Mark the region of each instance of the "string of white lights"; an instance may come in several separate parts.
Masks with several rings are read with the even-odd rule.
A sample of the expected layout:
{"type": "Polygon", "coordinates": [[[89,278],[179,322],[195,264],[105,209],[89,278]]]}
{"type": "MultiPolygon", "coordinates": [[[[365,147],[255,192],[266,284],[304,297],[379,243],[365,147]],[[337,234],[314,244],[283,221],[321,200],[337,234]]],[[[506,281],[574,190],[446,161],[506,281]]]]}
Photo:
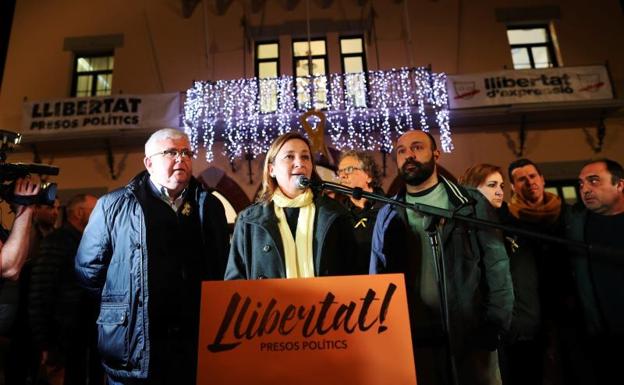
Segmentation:
{"type": "Polygon", "coordinates": [[[313,106],[325,112],[328,124],[325,128],[332,145],[339,150],[350,149],[390,152],[392,148],[392,141],[406,130],[416,127],[428,131],[434,125],[439,129],[442,151],[449,152],[453,150],[451,135],[445,74],[433,73],[425,67],[356,73],[301,77],[284,76],[268,79],[249,78],[226,81],[206,82],[198,81],[187,91],[184,106],[184,129],[189,135],[194,151],[203,146],[206,151],[206,160],[210,162],[214,160],[213,147],[215,140],[223,138],[225,155],[231,160],[244,157],[254,158],[266,152],[271,142],[276,136],[292,130],[303,130],[298,117],[313,106]]]}

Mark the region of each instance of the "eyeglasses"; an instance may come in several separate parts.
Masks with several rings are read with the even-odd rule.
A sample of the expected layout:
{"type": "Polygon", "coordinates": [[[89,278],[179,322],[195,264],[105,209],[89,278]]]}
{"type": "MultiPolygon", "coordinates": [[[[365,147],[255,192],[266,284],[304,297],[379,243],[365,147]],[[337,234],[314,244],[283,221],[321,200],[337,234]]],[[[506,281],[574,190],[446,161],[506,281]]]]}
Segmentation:
{"type": "Polygon", "coordinates": [[[192,158],[195,154],[195,152],[189,149],[180,149],[182,150],[174,149],[169,149],[150,155],[149,158],[150,158],[154,156],[161,155],[165,158],[167,159],[174,160],[178,158],[178,156],[182,158],[192,158]]]}
{"type": "Polygon", "coordinates": [[[359,170],[363,170],[363,169],[359,167],[349,166],[342,169],[340,169],[336,171],[336,175],[340,176],[341,175],[349,175],[353,173],[354,171],[359,170]]]}

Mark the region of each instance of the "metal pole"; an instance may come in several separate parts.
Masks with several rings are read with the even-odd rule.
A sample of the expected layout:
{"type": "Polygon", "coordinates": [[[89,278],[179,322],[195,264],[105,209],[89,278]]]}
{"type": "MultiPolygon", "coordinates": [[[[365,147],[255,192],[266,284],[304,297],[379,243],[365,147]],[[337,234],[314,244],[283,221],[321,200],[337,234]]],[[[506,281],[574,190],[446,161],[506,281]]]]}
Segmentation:
{"type": "Polygon", "coordinates": [[[409,17],[408,0],[403,0],[404,8],[405,32],[406,30],[406,46],[409,65],[412,69],[414,66],[414,61],[412,51],[412,43],[411,27],[409,17]]]}

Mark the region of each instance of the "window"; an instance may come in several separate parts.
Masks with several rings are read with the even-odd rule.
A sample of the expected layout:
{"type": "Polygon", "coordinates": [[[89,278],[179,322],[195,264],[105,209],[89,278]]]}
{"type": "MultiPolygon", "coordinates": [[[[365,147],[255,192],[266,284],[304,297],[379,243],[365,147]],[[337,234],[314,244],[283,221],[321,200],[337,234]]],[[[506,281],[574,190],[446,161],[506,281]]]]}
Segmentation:
{"type": "Polygon", "coordinates": [[[340,38],[340,47],[342,67],[343,73],[357,73],[366,71],[366,65],[364,53],[364,44],[363,39],[360,35],[359,37],[344,37],[340,38]]]}
{"type": "Polygon", "coordinates": [[[340,47],[342,70],[345,75],[345,87],[347,91],[347,96],[353,105],[357,107],[366,107],[366,83],[365,74],[367,70],[364,51],[364,39],[360,36],[354,37],[344,37],[340,38],[340,47]]]}
{"type": "Polygon", "coordinates": [[[293,41],[293,64],[296,83],[297,97],[299,108],[307,110],[313,107],[317,109],[322,109],[327,107],[327,74],[328,66],[326,44],[325,39],[316,39],[318,40],[304,41],[293,41]]]}
{"type": "Polygon", "coordinates": [[[578,184],[578,180],[556,180],[547,182],[545,187],[545,191],[552,193],[559,196],[565,203],[569,205],[573,205],[581,201],[579,188],[578,184]]]}
{"type": "Polygon", "coordinates": [[[507,34],[511,49],[513,63],[515,69],[546,68],[557,66],[554,47],[549,30],[547,26],[521,26],[519,27],[508,27],[507,34]]]}
{"type": "Polygon", "coordinates": [[[265,113],[272,112],[277,110],[278,83],[276,79],[279,75],[279,42],[264,42],[256,44],[255,57],[255,66],[256,76],[259,80],[259,84],[260,112],[265,113]]]}
{"type": "Polygon", "coordinates": [[[112,76],[113,72],[114,58],[112,54],[104,54],[102,55],[77,55],[74,62],[73,83],[71,96],[79,97],[98,96],[110,95],[112,88],[112,76]]]}

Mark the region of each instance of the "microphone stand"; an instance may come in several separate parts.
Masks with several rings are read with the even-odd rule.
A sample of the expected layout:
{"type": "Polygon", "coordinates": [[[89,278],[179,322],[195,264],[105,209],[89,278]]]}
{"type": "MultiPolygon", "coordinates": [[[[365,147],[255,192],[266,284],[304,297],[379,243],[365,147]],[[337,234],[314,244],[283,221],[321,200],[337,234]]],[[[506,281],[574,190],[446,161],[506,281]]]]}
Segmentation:
{"type": "Polygon", "coordinates": [[[480,228],[494,228],[512,233],[587,250],[588,253],[595,252],[601,253],[600,257],[614,264],[624,266],[624,252],[601,246],[588,244],[584,242],[566,239],[505,225],[499,223],[458,214],[458,211],[467,206],[465,204],[451,210],[420,204],[411,204],[387,197],[383,195],[364,191],[360,188],[350,188],[336,183],[321,181],[310,181],[306,178],[299,183],[304,187],[310,186],[322,190],[329,190],[351,196],[357,199],[365,198],[372,201],[381,202],[415,211],[432,219],[425,228],[433,254],[434,271],[440,297],[440,307],[443,331],[445,337],[445,342],[448,353],[447,355],[452,384],[459,384],[455,357],[453,352],[450,329],[450,317],[448,301],[448,294],[446,282],[444,249],[441,244],[441,233],[443,222],[442,218],[458,220],[473,224],[480,228]]]}
{"type": "Polygon", "coordinates": [[[451,384],[459,384],[455,357],[452,347],[450,324],[450,315],[448,303],[448,292],[446,282],[446,272],[444,250],[441,244],[441,236],[442,224],[441,217],[437,216],[433,216],[424,230],[428,236],[431,248],[433,252],[433,265],[440,298],[440,307],[442,323],[442,330],[445,337],[445,342],[447,350],[447,356],[451,379],[451,384]]]}
{"type": "Polygon", "coordinates": [[[442,218],[451,218],[459,216],[452,211],[427,205],[411,204],[386,197],[382,195],[364,191],[360,188],[351,188],[329,182],[322,181],[320,182],[311,182],[312,186],[325,190],[329,190],[352,196],[357,199],[365,198],[369,200],[382,202],[412,210],[428,215],[431,219],[425,229],[428,236],[430,245],[432,249],[435,278],[438,287],[438,291],[440,299],[440,307],[442,322],[442,330],[445,337],[445,343],[447,351],[446,357],[452,384],[459,384],[455,357],[453,352],[450,329],[450,315],[448,303],[448,292],[445,278],[446,276],[444,250],[441,244],[441,240],[442,218]]]}
{"type": "Polygon", "coordinates": [[[487,220],[462,215],[457,213],[461,209],[467,205],[458,206],[455,210],[450,210],[422,204],[411,204],[393,199],[380,194],[364,191],[360,188],[351,188],[334,183],[322,181],[321,182],[311,181],[309,183],[311,187],[323,190],[329,190],[352,196],[357,199],[364,198],[373,201],[377,201],[415,211],[421,214],[439,218],[454,219],[473,224],[480,228],[494,228],[531,238],[543,240],[548,242],[571,246],[575,248],[582,249],[592,254],[599,253],[598,258],[615,265],[624,266],[624,251],[618,250],[608,247],[590,244],[580,241],[573,240],[536,232],[487,220]]]}

